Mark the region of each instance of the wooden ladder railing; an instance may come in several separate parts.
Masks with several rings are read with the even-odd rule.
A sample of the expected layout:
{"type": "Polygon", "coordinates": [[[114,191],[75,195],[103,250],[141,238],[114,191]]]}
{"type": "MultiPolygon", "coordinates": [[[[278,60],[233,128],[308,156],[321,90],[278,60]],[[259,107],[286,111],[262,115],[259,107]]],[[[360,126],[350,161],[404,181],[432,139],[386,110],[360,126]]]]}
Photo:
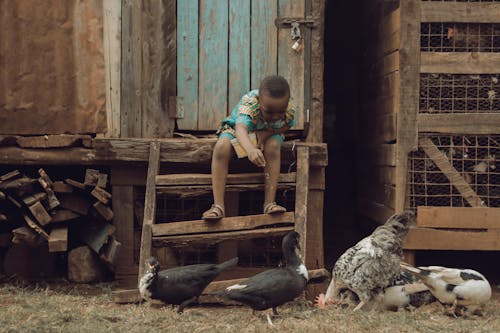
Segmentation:
{"type": "MultiPolygon", "coordinates": [[[[177,174],[159,175],[161,148],[161,143],[157,141],[150,142],[149,162],[147,178],[145,204],[140,251],[139,278],[144,274],[146,260],[150,257],[153,246],[185,245],[195,243],[218,243],[225,240],[234,240],[273,236],[281,236],[292,230],[296,230],[301,236],[301,257],[306,259],[307,219],[307,204],[309,188],[309,146],[297,146],[297,173],[280,174],[278,188],[284,188],[295,189],[295,211],[276,215],[263,214],[246,216],[225,217],[216,222],[210,222],[199,220],[155,224],[156,198],[157,193],[182,193],[183,188],[202,193],[211,193],[211,174],[177,174]]],[[[226,190],[236,190],[240,191],[260,189],[264,188],[264,174],[242,173],[228,175],[226,190]]]]}

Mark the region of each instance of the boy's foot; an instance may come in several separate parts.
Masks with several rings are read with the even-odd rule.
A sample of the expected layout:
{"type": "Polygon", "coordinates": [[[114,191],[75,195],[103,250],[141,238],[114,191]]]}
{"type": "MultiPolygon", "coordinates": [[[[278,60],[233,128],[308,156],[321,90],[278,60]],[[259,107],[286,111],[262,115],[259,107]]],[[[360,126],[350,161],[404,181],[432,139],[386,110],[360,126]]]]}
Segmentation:
{"type": "Polygon", "coordinates": [[[264,206],[264,211],[263,209],[264,214],[271,214],[282,213],[286,212],[286,208],[283,207],[279,205],[275,202],[271,202],[264,206]]]}
{"type": "Polygon", "coordinates": [[[202,219],[207,220],[218,220],[224,217],[225,216],[223,207],[222,206],[217,204],[213,204],[210,209],[209,209],[202,214],[202,219]]]}

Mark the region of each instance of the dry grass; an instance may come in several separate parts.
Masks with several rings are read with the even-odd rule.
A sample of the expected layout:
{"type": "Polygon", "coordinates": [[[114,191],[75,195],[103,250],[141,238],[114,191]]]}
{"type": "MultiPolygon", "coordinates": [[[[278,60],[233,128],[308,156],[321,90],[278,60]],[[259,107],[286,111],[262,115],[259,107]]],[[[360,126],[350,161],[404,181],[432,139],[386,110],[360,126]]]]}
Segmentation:
{"type": "Polygon", "coordinates": [[[311,307],[310,303],[303,301],[293,303],[280,308],[281,317],[274,318],[275,327],[268,326],[263,313],[254,316],[251,310],[245,307],[204,305],[188,308],[183,315],[179,315],[168,306],[157,307],[145,304],[118,305],[112,302],[110,283],[94,286],[61,284],[55,285],[44,284],[30,285],[20,283],[0,285],[0,332],[138,332],[257,332],[268,331],[291,332],[305,332],[310,329],[316,332],[462,332],[500,332],[500,302],[497,298],[487,305],[483,317],[454,318],[444,314],[443,309],[438,303],[412,311],[386,312],[366,312],[354,313],[347,309],[333,308],[323,311],[311,307]]]}

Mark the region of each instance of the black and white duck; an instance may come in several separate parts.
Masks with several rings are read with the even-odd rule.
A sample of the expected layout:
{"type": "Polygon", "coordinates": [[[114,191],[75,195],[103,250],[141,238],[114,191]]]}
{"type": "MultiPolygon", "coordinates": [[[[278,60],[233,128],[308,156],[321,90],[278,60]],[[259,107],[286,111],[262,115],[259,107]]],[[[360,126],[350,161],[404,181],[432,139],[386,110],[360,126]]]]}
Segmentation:
{"type": "Polygon", "coordinates": [[[207,285],[215,279],[219,273],[227,268],[237,264],[239,258],[234,258],[219,264],[200,264],[177,267],[160,271],[160,265],[157,259],[153,257],[147,260],[147,272],[141,279],[139,283],[139,290],[142,297],[147,300],[153,299],[162,301],[168,304],[179,305],[178,312],[182,313],[185,307],[194,301],[200,295],[207,285]]]}
{"type": "MultiPolygon", "coordinates": [[[[267,270],[249,278],[240,283],[232,285],[221,291],[214,293],[217,295],[222,296],[249,306],[254,310],[260,311],[272,308],[274,315],[277,315],[277,307],[298,297],[305,289],[308,279],[308,272],[305,266],[297,254],[296,250],[300,249],[299,244],[299,240],[300,236],[297,232],[293,231],[283,237],[282,248],[285,266],[283,267],[267,270]]],[[[273,325],[268,313],[267,318],[270,325],[273,325]]]]}

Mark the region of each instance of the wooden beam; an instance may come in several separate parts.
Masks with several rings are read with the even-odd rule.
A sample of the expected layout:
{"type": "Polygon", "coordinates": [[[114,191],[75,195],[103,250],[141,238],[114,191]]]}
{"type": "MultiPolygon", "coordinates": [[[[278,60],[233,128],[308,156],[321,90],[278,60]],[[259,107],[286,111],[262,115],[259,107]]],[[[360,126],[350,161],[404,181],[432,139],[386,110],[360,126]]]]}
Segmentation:
{"type": "Polygon", "coordinates": [[[399,49],[400,57],[400,63],[404,64],[399,73],[399,103],[396,110],[397,114],[397,122],[396,173],[396,178],[395,182],[396,190],[395,212],[400,212],[407,208],[407,191],[408,155],[410,151],[417,149],[418,144],[417,127],[416,120],[419,104],[419,69],[420,65],[419,52],[420,47],[419,43],[420,27],[420,10],[421,0],[408,0],[400,2],[400,28],[401,40],[399,49]]]}
{"type": "Polygon", "coordinates": [[[324,267],[323,226],[324,200],[324,186],[322,187],[315,186],[312,184],[325,183],[325,168],[321,167],[309,167],[309,192],[307,196],[307,219],[306,256],[304,260],[306,265],[309,269],[316,268],[324,267]]]}
{"type": "Polygon", "coordinates": [[[300,234],[300,254],[303,261],[305,261],[307,257],[307,233],[308,211],[309,181],[309,171],[310,167],[309,162],[309,151],[308,147],[299,147],[297,157],[297,174],[295,200],[295,231],[300,234]]]}
{"type": "Polygon", "coordinates": [[[484,202],[481,199],[464,179],[460,173],[452,166],[447,158],[434,144],[429,138],[422,138],[420,141],[420,146],[438,167],[444,175],[448,178],[450,182],[460,193],[472,207],[478,207],[485,206],[484,202]]]}
{"type": "MultiPolygon", "coordinates": [[[[166,186],[157,188],[157,192],[163,194],[175,195],[182,198],[197,196],[203,195],[208,193],[212,193],[212,189],[210,185],[184,185],[182,186],[166,186]]],[[[226,185],[225,190],[232,193],[244,191],[259,191],[265,188],[265,184],[242,184],[238,185],[226,185]]],[[[295,190],[295,184],[289,183],[278,183],[278,190],[295,190]]]]}
{"type": "MultiPolygon", "coordinates": [[[[93,140],[92,149],[76,147],[72,148],[46,149],[25,149],[9,146],[0,146],[0,164],[36,165],[114,165],[126,162],[135,162],[146,163],[149,158],[149,147],[150,139],[125,139],[99,138],[93,140]]],[[[179,139],[164,139],[160,140],[163,144],[161,154],[161,162],[170,163],[185,163],[210,164],[212,157],[213,149],[216,139],[179,139]]],[[[292,151],[293,146],[297,147],[303,145],[310,147],[310,160],[311,166],[328,166],[327,145],[323,143],[308,143],[285,141],[282,147],[282,165],[288,165],[295,160],[292,151]]]]}
{"type": "Polygon", "coordinates": [[[139,272],[138,278],[140,279],[144,274],[146,260],[151,256],[152,240],[152,225],[154,224],[156,209],[156,188],[155,179],[158,174],[160,165],[160,159],[161,143],[157,141],[152,141],[150,144],[150,154],[146,190],[144,214],[144,218],[142,226],[142,232],[140,249],[139,272]]]}
{"type": "Polygon", "coordinates": [[[484,232],[472,231],[443,230],[427,228],[411,228],[403,243],[403,248],[413,250],[473,250],[496,251],[500,250],[500,229],[489,230],[484,232]]]}
{"type": "Polygon", "coordinates": [[[500,208],[470,207],[432,207],[418,206],[417,223],[417,227],[444,228],[453,228],[476,229],[500,229],[500,208]]]}
{"type": "Polygon", "coordinates": [[[121,14],[122,12],[121,1],[105,0],[103,3],[103,42],[105,73],[106,101],[107,137],[120,137],[120,120],[121,66],[121,29],[122,19],[121,14]]]}
{"type": "Polygon", "coordinates": [[[282,214],[276,214],[272,215],[268,214],[228,217],[223,218],[215,223],[208,223],[204,220],[200,220],[177,222],[163,223],[152,225],[152,233],[154,237],[161,236],[206,233],[243,230],[248,230],[270,225],[288,223],[293,224],[295,216],[294,212],[287,212],[282,214]]]}
{"type": "Polygon", "coordinates": [[[162,246],[166,245],[171,246],[185,246],[198,243],[205,244],[216,244],[226,240],[236,240],[267,237],[283,236],[294,229],[293,225],[288,227],[268,228],[250,230],[202,234],[173,236],[153,237],[153,243],[158,246],[162,246]]]}
{"type": "Polygon", "coordinates": [[[421,6],[421,22],[445,22],[468,23],[498,23],[500,20],[500,4],[494,3],[471,3],[449,2],[440,2],[422,1],[421,6]]]}
{"type": "MultiPolygon", "coordinates": [[[[158,186],[181,185],[211,185],[211,174],[165,174],[156,176],[156,183],[158,186]]],[[[227,181],[227,185],[238,184],[259,184],[264,183],[265,178],[263,173],[240,173],[238,174],[228,174],[227,181]]],[[[290,173],[281,173],[277,182],[295,184],[296,172],[292,172],[290,173]]]]}
{"type": "Polygon", "coordinates": [[[17,145],[23,148],[46,148],[69,147],[75,145],[82,145],[82,140],[92,138],[88,135],[79,135],[59,134],[57,135],[29,136],[21,136],[17,138],[17,145]]]}
{"type": "Polygon", "coordinates": [[[500,53],[476,52],[421,52],[420,73],[450,73],[473,74],[486,74],[498,72],[498,65],[500,62],[500,53]]]}
{"type": "Polygon", "coordinates": [[[51,231],[49,236],[48,243],[49,252],[62,252],[67,251],[68,239],[68,226],[63,226],[65,227],[61,227],[53,228],[51,231]]]}
{"type": "Polygon", "coordinates": [[[452,134],[498,134],[498,124],[500,124],[500,113],[468,113],[466,114],[419,114],[417,119],[419,132],[430,132],[452,134]]]}

